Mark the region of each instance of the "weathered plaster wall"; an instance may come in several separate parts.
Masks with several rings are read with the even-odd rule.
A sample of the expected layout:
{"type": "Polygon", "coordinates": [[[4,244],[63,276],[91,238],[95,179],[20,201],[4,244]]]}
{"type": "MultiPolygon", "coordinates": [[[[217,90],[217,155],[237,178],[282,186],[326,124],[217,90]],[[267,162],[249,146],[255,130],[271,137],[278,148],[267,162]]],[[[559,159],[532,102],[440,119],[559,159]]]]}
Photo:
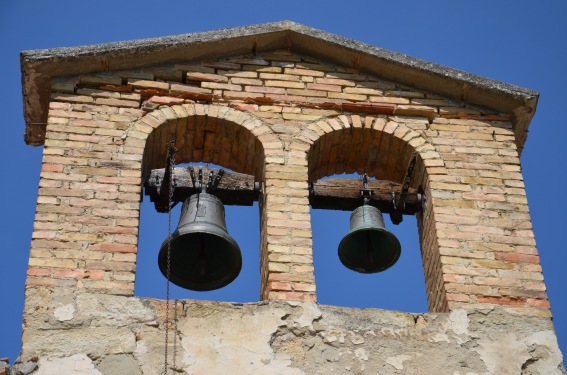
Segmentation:
{"type": "MultiPolygon", "coordinates": [[[[447,313],[414,314],[374,309],[361,309],[326,306],[309,302],[283,301],[242,304],[196,301],[187,300],[177,303],[177,336],[170,330],[169,363],[173,365],[174,337],[176,350],[176,373],[191,374],[283,374],[438,374],[466,375],[480,374],[565,374],[551,321],[545,318],[512,314],[504,308],[457,309],[447,313]]],[[[164,359],[164,302],[142,298],[68,292],[49,293],[43,290],[29,290],[27,297],[40,305],[46,319],[27,322],[22,355],[28,361],[14,367],[14,373],[40,375],[55,374],[80,375],[117,374],[162,374],[164,359]]]]}

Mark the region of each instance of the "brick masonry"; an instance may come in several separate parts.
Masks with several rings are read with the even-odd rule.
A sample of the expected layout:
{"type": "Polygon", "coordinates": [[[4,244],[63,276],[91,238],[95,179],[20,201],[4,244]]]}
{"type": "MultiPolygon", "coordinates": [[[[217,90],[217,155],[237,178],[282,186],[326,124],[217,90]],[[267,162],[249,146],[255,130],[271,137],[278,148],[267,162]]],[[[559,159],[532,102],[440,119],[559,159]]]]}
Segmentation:
{"type": "Polygon", "coordinates": [[[475,307],[505,305],[527,314],[549,316],[549,308],[532,229],[510,114],[496,112],[321,61],[279,49],[268,53],[131,70],[59,78],[52,82],[40,184],[26,288],[71,288],[98,293],[133,295],[142,180],[152,169],[164,167],[167,141],[175,140],[178,148],[177,163],[208,162],[254,176],[264,184],[261,202],[261,299],[316,301],[307,183],[332,174],[363,172],[380,179],[401,182],[411,153],[418,152],[418,165],[411,186],[424,192],[428,202],[418,218],[424,270],[430,311],[446,311],[464,306],[475,307]]]}

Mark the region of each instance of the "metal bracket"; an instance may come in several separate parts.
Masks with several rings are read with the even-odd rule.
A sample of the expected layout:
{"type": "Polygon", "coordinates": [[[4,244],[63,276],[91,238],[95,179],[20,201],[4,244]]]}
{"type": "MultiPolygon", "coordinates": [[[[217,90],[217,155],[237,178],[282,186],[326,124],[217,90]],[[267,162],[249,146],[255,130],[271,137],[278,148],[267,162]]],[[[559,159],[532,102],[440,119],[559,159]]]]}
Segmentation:
{"type": "Polygon", "coordinates": [[[164,175],[160,184],[159,182],[159,178],[160,177],[156,176],[156,183],[159,187],[157,191],[159,198],[156,204],[156,208],[159,204],[162,208],[167,208],[162,212],[168,212],[176,205],[171,206],[170,199],[176,187],[176,182],[173,170],[174,170],[173,166],[177,150],[174,141],[171,141],[168,143],[167,156],[164,175]],[[169,191],[171,185],[172,191],[169,191]],[[173,182],[170,185],[170,180],[173,182]]]}
{"type": "Polygon", "coordinates": [[[219,169],[216,175],[213,178],[213,171],[210,171],[208,186],[207,191],[208,193],[212,193],[218,186],[224,174],[224,170],[223,169],[219,169]]]}
{"type": "Polygon", "coordinates": [[[360,194],[363,199],[364,204],[368,204],[369,203],[371,199],[373,194],[373,190],[368,188],[368,177],[367,173],[364,173],[361,177],[362,183],[362,187],[360,191],[360,194]]]}
{"type": "Polygon", "coordinates": [[[191,167],[189,170],[191,181],[194,188],[198,189],[201,187],[196,186],[196,182],[197,184],[195,173],[193,168],[191,167]]]}
{"type": "Polygon", "coordinates": [[[407,167],[403,182],[401,187],[400,192],[392,192],[392,199],[393,209],[390,213],[390,218],[393,224],[397,225],[403,221],[403,211],[405,207],[405,201],[406,197],[413,174],[415,167],[417,159],[417,154],[414,152],[411,157],[407,167]]]}
{"type": "Polygon", "coordinates": [[[196,177],[195,172],[195,167],[189,167],[189,172],[192,184],[194,189],[198,192],[203,192],[211,194],[216,190],[225,172],[222,168],[215,174],[213,170],[210,170],[209,173],[208,181],[205,185],[203,175],[203,170],[201,169],[198,170],[198,177],[196,177]]]}

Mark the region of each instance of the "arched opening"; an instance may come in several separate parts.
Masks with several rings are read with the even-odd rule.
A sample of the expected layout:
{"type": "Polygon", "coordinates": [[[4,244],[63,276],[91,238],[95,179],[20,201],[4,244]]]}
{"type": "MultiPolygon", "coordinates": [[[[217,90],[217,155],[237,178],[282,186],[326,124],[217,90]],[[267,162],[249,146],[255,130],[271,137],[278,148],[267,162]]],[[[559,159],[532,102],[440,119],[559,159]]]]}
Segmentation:
{"type": "MultiPolygon", "coordinates": [[[[232,282],[223,288],[206,292],[197,292],[179,287],[171,283],[171,298],[180,299],[203,299],[220,301],[243,302],[259,301],[260,274],[259,269],[259,214],[258,203],[254,202],[253,206],[241,206],[225,205],[225,215],[227,231],[236,241],[240,248],[242,256],[242,268],[238,277],[232,282]]],[[[152,202],[146,196],[141,205],[139,242],[137,264],[137,276],[135,286],[135,295],[163,299],[165,295],[166,281],[158,266],[158,252],[168,233],[168,214],[157,212],[152,202]]],[[[175,230],[180,218],[181,203],[172,209],[171,231],[175,230]]],[[[208,164],[214,168],[222,168],[222,166],[208,164]]]]}
{"type": "MultiPolygon", "coordinates": [[[[427,302],[417,227],[416,217],[405,215],[402,223],[398,225],[393,225],[387,214],[383,215],[386,227],[399,239],[402,248],[401,256],[393,267],[383,272],[372,274],[364,274],[352,271],[341,263],[338,256],[338,246],[342,238],[348,233],[351,211],[312,209],[311,214],[313,237],[313,253],[318,302],[324,304],[344,306],[368,307],[415,312],[427,311],[427,302]]],[[[356,179],[359,175],[333,175],[328,178],[345,177],[356,179]]]]}
{"type": "MultiPolygon", "coordinates": [[[[164,121],[153,129],[149,134],[145,143],[142,167],[145,182],[153,169],[165,168],[167,156],[167,146],[170,141],[176,141],[175,168],[182,169],[192,165],[197,170],[203,167],[223,169],[228,173],[235,172],[258,176],[262,173],[264,157],[262,145],[255,135],[248,129],[240,124],[223,118],[234,111],[224,107],[206,106],[185,107],[189,114],[164,121]]],[[[222,301],[245,302],[258,301],[260,292],[259,253],[260,247],[258,202],[254,202],[251,206],[225,205],[225,216],[228,233],[237,241],[242,254],[242,268],[238,277],[231,283],[223,288],[205,292],[199,292],[185,289],[170,283],[171,293],[169,297],[179,299],[202,299],[222,301]]],[[[158,269],[158,253],[163,242],[168,236],[169,224],[168,213],[158,213],[149,198],[145,196],[141,205],[138,254],[136,272],[135,295],[163,299],[166,295],[166,279],[158,269]]],[[[171,211],[171,231],[175,230],[180,219],[181,201],[171,211]]]]}
{"type": "MultiPolygon", "coordinates": [[[[365,274],[352,271],[341,264],[338,255],[338,246],[342,238],[348,233],[351,212],[338,209],[323,210],[312,208],[311,212],[315,274],[317,283],[318,299],[319,303],[348,306],[370,307],[418,312],[427,310],[428,303],[422,259],[417,216],[404,215],[402,223],[394,226],[387,213],[383,215],[386,228],[398,238],[402,247],[401,256],[393,267],[382,272],[370,274],[365,274]]],[[[309,152],[309,182],[313,183],[321,179],[330,181],[337,178],[356,178],[365,173],[371,178],[401,184],[404,179],[410,158],[416,149],[407,140],[415,134],[408,127],[389,122],[382,118],[371,118],[353,120],[343,115],[341,119],[332,119],[320,127],[328,129],[312,145],[309,152]]],[[[425,167],[422,159],[418,156],[410,187],[415,191],[420,187],[425,167]]],[[[359,205],[363,204],[362,197],[359,205]]]]}
{"type": "Polygon", "coordinates": [[[151,170],[164,167],[167,155],[167,143],[174,140],[177,150],[175,164],[197,162],[212,163],[237,172],[261,177],[264,154],[261,143],[249,128],[242,124],[249,120],[241,113],[227,107],[196,105],[195,107],[187,106],[178,106],[189,113],[185,116],[179,116],[169,107],[164,108],[161,113],[152,113],[146,116],[149,122],[154,122],[158,124],[146,138],[144,148],[142,170],[143,177],[148,176],[151,170]],[[233,114],[242,114],[239,122],[226,118],[233,114]],[[167,116],[167,112],[172,112],[174,119],[160,118],[167,116]]]}

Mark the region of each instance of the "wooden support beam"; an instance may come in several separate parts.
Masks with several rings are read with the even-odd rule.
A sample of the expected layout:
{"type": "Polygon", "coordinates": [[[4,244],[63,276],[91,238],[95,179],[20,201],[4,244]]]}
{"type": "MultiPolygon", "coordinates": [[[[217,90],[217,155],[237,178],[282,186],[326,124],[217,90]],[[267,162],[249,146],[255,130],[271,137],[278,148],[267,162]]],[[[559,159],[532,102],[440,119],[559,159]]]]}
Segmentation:
{"type": "MultiPolygon", "coordinates": [[[[214,195],[218,197],[224,205],[236,205],[251,206],[259,197],[259,189],[255,189],[254,177],[249,175],[225,171],[218,186],[214,191],[214,195]]],[[[195,166],[197,167],[174,167],[173,180],[174,187],[173,202],[181,202],[190,196],[201,191],[197,182],[194,186],[190,173],[190,168],[194,168],[196,177],[201,169],[202,171],[204,185],[208,184],[211,170],[213,172],[213,176],[217,174],[219,169],[195,166]]],[[[167,208],[168,202],[159,194],[165,175],[165,169],[154,169],[144,183],[145,195],[150,196],[150,201],[155,203],[156,210],[159,212],[167,212],[167,208]]]]}
{"type": "MultiPolygon", "coordinates": [[[[360,192],[362,186],[362,182],[356,179],[342,178],[334,178],[319,181],[311,185],[309,198],[312,208],[319,209],[328,209],[352,211],[363,204],[363,199],[360,192]]],[[[368,189],[372,190],[369,204],[376,207],[384,213],[390,213],[394,210],[392,192],[401,192],[401,185],[390,181],[369,180],[368,183],[368,189]]],[[[405,199],[405,206],[402,210],[403,214],[410,214],[412,215],[421,210],[421,202],[420,195],[416,193],[414,189],[409,189],[405,199]]]]}
{"type": "MultiPolygon", "coordinates": [[[[317,181],[309,186],[309,202],[313,209],[327,209],[351,211],[363,204],[361,193],[362,181],[356,179],[342,178],[333,178],[317,181]]],[[[255,183],[254,176],[226,171],[214,193],[226,205],[240,205],[249,206],[259,199],[260,192],[259,183],[255,183]]],[[[203,184],[207,184],[212,170],[213,176],[217,174],[218,169],[205,167],[176,167],[173,174],[174,191],[173,202],[182,202],[191,195],[200,192],[198,181],[192,182],[189,168],[193,168],[196,177],[202,169],[203,184]]],[[[388,181],[369,180],[368,189],[372,190],[369,203],[385,213],[393,212],[393,197],[392,192],[401,193],[402,185],[388,181]]],[[[155,204],[157,212],[167,212],[167,200],[164,200],[164,196],[159,194],[165,177],[164,169],[157,169],[152,171],[144,184],[145,192],[155,204]]],[[[414,189],[409,189],[405,196],[404,205],[401,209],[402,213],[412,215],[422,209],[421,195],[416,193],[414,189]]]]}

